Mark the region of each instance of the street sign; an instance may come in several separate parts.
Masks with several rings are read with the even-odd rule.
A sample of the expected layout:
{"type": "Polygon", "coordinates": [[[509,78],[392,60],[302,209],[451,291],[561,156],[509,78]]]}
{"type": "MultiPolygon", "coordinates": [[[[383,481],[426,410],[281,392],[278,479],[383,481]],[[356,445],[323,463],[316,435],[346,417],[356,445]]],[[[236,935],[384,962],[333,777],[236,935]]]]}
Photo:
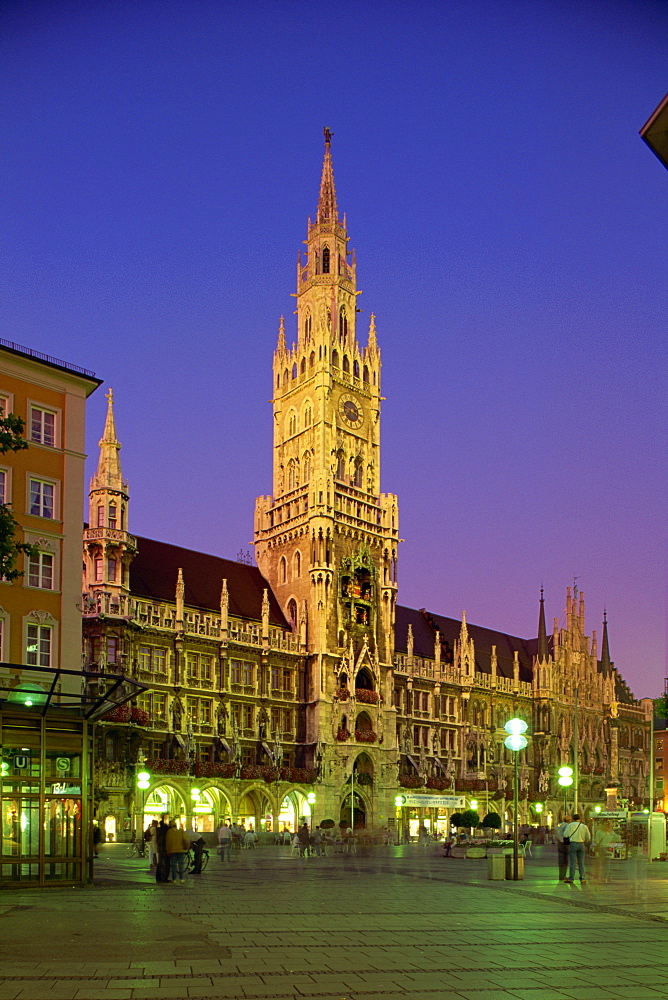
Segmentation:
{"type": "Polygon", "coordinates": [[[449,795],[405,794],[405,805],[412,808],[436,807],[448,809],[459,809],[465,806],[465,796],[449,795]]]}

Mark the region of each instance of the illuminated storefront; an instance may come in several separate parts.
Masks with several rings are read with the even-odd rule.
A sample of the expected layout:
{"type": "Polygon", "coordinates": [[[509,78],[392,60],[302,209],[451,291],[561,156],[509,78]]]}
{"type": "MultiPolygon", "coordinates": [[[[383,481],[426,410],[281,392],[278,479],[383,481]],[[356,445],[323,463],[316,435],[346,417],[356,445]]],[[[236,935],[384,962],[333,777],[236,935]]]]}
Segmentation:
{"type": "Polygon", "coordinates": [[[129,699],[144,687],[126,678],[98,676],[93,685],[77,672],[0,663],[0,886],[41,886],[59,883],[83,883],[92,878],[93,762],[93,734],[96,720],[111,708],[129,699]]]}

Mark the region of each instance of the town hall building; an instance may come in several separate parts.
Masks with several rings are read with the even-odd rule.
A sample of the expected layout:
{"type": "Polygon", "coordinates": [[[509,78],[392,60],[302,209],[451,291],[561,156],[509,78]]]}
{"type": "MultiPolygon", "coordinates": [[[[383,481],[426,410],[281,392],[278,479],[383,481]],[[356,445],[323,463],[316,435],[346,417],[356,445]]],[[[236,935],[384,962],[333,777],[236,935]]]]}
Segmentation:
{"type": "Polygon", "coordinates": [[[297,269],[295,332],[288,332],[281,318],[273,360],[273,493],[256,499],[254,523],[255,566],[131,535],[131,491],[122,474],[111,390],[84,534],[84,669],[93,684],[97,675],[126,674],[148,686],[132,707],[121,706],[98,726],[97,773],[98,818],[110,835],[126,840],[163,811],[210,832],[227,817],[259,830],[295,829],[304,819],[403,835],[422,825],[441,832],[450,826],[446,795],[511,821],[513,760],[503,745],[504,723],[514,715],[526,720],[531,739],[520,759],[520,809],[522,822],[554,825],[563,813],[565,796],[555,781],[561,763],[575,766],[580,809],[586,814],[614,787],[620,799],[639,805],[647,795],[649,720],[611,661],[606,621],[600,638],[586,626],[584,595],[574,587],[548,632],[542,591],[537,604],[537,635],[525,640],[433,612],[398,605],[399,510],[397,496],[380,490],[381,354],[373,314],[367,330],[358,328],[356,262],[337,203],[328,129],[316,215],[308,221],[306,247],[297,269]],[[140,769],[151,774],[147,791],[135,787],[140,769]]]}

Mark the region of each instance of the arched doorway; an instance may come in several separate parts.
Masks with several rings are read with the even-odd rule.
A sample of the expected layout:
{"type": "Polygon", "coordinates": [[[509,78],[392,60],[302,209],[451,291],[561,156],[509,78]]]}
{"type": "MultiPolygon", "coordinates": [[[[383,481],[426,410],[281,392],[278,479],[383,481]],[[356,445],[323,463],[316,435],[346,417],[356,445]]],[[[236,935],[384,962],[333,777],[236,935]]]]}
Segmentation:
{"type": "Polygon", "coordinates": [[[352,794],[354,801],[354,813],[351,818],[351,794],[349,790],[342,800],[340,812],[340,827],[349,828],[356,830],[364,829],[366,826],[367,812],[366,803],[362,795],[355,791],[352,794]]]}
{"type": "Polygon", "coordinates": [[[162,816],[180,821],[184,825],[186,821],[186,807],[184,798],[176,788],[168,784],[157,785],[148,792],[144,804],[142,822],[142,830],[154,819],[160,820],[162,816]]]}

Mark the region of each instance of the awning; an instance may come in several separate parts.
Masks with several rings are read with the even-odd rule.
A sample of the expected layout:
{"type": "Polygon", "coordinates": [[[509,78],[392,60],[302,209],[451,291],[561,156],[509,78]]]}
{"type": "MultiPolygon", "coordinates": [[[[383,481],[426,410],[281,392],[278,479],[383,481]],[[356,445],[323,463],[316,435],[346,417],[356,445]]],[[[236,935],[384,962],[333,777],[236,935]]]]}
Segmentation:
{"type": "Polygon", "coordinates": [[[413,766],[418,774],[420,773],[419,765],[418,764],[414,758],[414,757],[407,753],[405,755],[409,761],[413,766]]]}
{"type": "Polygon", "coordinates": [[[38,711],[45,716],[50,709],[71,709],[91,721],[96,721],[109,712],[120,707],[137,695],[148,690],[148,686],[124,675],[86,672],[57,668],[50,668],[3,662],[0,665],[0,709],[6,704],[30,711],[38,711]]]}
{"type": "Polygon", "coordinates": [[[232,753],[231,748],[228,742],[224,738],[220,737],[216,737],[217,742],[221,744],[224,749],[229,753],[232,753]]]}
{"type": "Polygon", "coordinates": [[[180,747],[185,750],[186,748],[186,744],[183,738],[180,734],[176,733],[175,732],[174,737],[174,738],[180,747]]]}
{"type": "Polygon", "coordinates": [[[263,741],[261,745],[269,757],[273,764],[274,758],[274,754],[266,742],[263,741]]]}
{"type": "Polygon", "coordinates": [[[440,768],[444,774],[445,776],[448,772],[447,769],[441,760],[436,756],[435,759],[434,757],[436,763],[440,768]]]}

